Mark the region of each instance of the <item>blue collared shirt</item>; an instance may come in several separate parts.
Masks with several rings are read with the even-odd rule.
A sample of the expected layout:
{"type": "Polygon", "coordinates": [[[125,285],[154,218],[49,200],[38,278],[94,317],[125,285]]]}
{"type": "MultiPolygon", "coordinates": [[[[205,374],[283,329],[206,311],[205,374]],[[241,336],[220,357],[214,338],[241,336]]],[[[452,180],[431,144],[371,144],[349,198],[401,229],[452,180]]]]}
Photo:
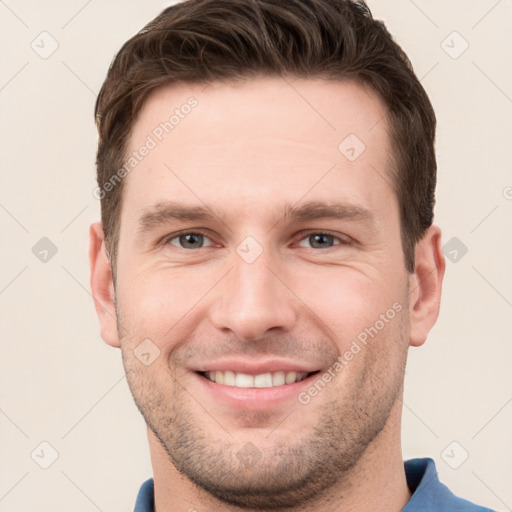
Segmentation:
{"type": "MultiPolygon", "coordinates": [[[[407,505],[403,508],[401,512],[496,512],[491,509],[479,506],[456,496],[443,484],[439,480],[434,460],[430,458],[416,458],[404,462],[407,483],[412,495],[407,505]]],[[[136,502],[134,512],[154,512],[154,488],[152,478],[143,483],[139,491],[136,502]]]]}

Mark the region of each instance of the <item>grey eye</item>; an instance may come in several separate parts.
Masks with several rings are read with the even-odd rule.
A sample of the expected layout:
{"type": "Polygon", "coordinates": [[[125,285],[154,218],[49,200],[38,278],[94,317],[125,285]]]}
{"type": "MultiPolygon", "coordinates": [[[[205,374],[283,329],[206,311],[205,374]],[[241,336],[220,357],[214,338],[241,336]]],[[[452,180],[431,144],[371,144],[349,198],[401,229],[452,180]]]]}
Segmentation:
{"type": "Polygon", "coordinates": [[[306,236],[302,241],[306,240],[309,242],[312,248],[317,248],[321,249],[325,248],[329,248],[335,245],[334,241],[337,237],[329,234],[323,233],[316,233],[306,236]]]}
{"type": "Polygon", "coordinates": [[[189,232],[187,233],[183,233],[169,240],[170,244],[186,249],[194,249],[203,248],[205,240],[210,240],[206,236],[200,233],[189,232]],[[174,242],[177,241],[177,243],[174,242]]]}

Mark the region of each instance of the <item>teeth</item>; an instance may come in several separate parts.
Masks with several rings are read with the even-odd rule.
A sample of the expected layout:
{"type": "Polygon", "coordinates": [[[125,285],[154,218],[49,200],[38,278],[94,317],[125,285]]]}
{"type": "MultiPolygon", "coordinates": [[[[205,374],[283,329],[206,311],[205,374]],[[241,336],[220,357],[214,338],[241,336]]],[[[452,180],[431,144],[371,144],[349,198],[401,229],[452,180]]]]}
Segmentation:
{"type": "Polygon", "coordinates": [[[258,388],[272,387],[273,383],[272,377],[271,373],[264,373],[266,374],[261,374],[254,377],[254,386],[258,388]]]}
{"type": "Polygon", "coordinates": [[[245,388],[254,387],[254,378],[253,376],[241,373],[237,373],[236,375],[235,386],[238,387],[245,388]]]}
{"type": "Polygon", "coordinates": [[[304,380],[308,374],[307,372],[282,371],[270,372],[253,376],[239,372],[227,371],[210,371],[205,373],[206,378],[219,384],[243,388],[262,388],[278,386],[295,383],[304,380]]]}
{"type": "Polygon", "coordinates": [[[272,385],[275,386],[284,385],[285,383],[285,372],[283,371],[277,371],[272,374],[272,385]]]}
{"type": "Polygon", "coordinates": [[[221,372],[222,373],[224,373],[224,384],[230,386],[235,386],[236,380],[236,376],[235,372],[229,371],[221,372]]]}
{"type": "Polygon", "coordinates": [[[294,372],[287,372],[285,376],[285,382],[286,384],[290,384],[294,382],[296,378],[296,375],[294,375],[294,372]]]}

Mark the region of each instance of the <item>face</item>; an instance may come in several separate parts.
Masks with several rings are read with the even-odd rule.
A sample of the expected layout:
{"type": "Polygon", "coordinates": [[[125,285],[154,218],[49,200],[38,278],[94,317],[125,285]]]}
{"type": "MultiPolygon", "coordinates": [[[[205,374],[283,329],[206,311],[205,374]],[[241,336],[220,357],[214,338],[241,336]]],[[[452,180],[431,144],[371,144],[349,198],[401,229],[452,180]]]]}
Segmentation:
{"type": "Polygon", "coordinates": [[[398,204],[391,182],[392,158],[382,102],[371,92],[357,83],[264,77],[232,85],[217,83],[205,86],[175,86],[157,90],[146,102],[133,128],[129,153],[149,144],[151,148],[125,179],[120,223],[115,300],[119,343],[131,392],[152,433],[179,472],[220,500],[243,507],[296,506],[346,477],[391,421],[397,421],[407,350],[410,339],[409,275],[406,271],[401,243],[398,204]],[[178,120],[167,134],[161,124],[178,109],[178,120]]]}

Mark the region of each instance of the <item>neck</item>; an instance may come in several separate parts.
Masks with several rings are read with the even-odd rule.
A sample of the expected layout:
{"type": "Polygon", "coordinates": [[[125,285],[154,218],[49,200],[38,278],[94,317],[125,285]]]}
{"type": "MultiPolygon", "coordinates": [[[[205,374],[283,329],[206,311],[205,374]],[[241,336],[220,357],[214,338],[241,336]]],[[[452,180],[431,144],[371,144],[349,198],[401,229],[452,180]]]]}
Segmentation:
{"type": "MultiPolygon", "coordinates": [[[[345,511],[369,512],[376,510],[383,512],[398,512],[404,507],[411,497],[406,481],[401,449],[400,431],[401,423],[401,396],[399,396],[388,419],[386,426],[368,447],[354,468],[340,482],[313,500],[300,506],[300,512],[334,512],[345,511]]],[[[153,432],[148,427],[148,435],[154,478],[155,500],[155,512],[197,511],[206,510],[213,512],[240,512],[241,508],[220,502],[207,493],[177,471],[153,432]]],[[[299,508],[287,508],[285,512],[297,512],[299,508]]],[[[243,512],[257,512],[245,508],[243,512]]]]}

